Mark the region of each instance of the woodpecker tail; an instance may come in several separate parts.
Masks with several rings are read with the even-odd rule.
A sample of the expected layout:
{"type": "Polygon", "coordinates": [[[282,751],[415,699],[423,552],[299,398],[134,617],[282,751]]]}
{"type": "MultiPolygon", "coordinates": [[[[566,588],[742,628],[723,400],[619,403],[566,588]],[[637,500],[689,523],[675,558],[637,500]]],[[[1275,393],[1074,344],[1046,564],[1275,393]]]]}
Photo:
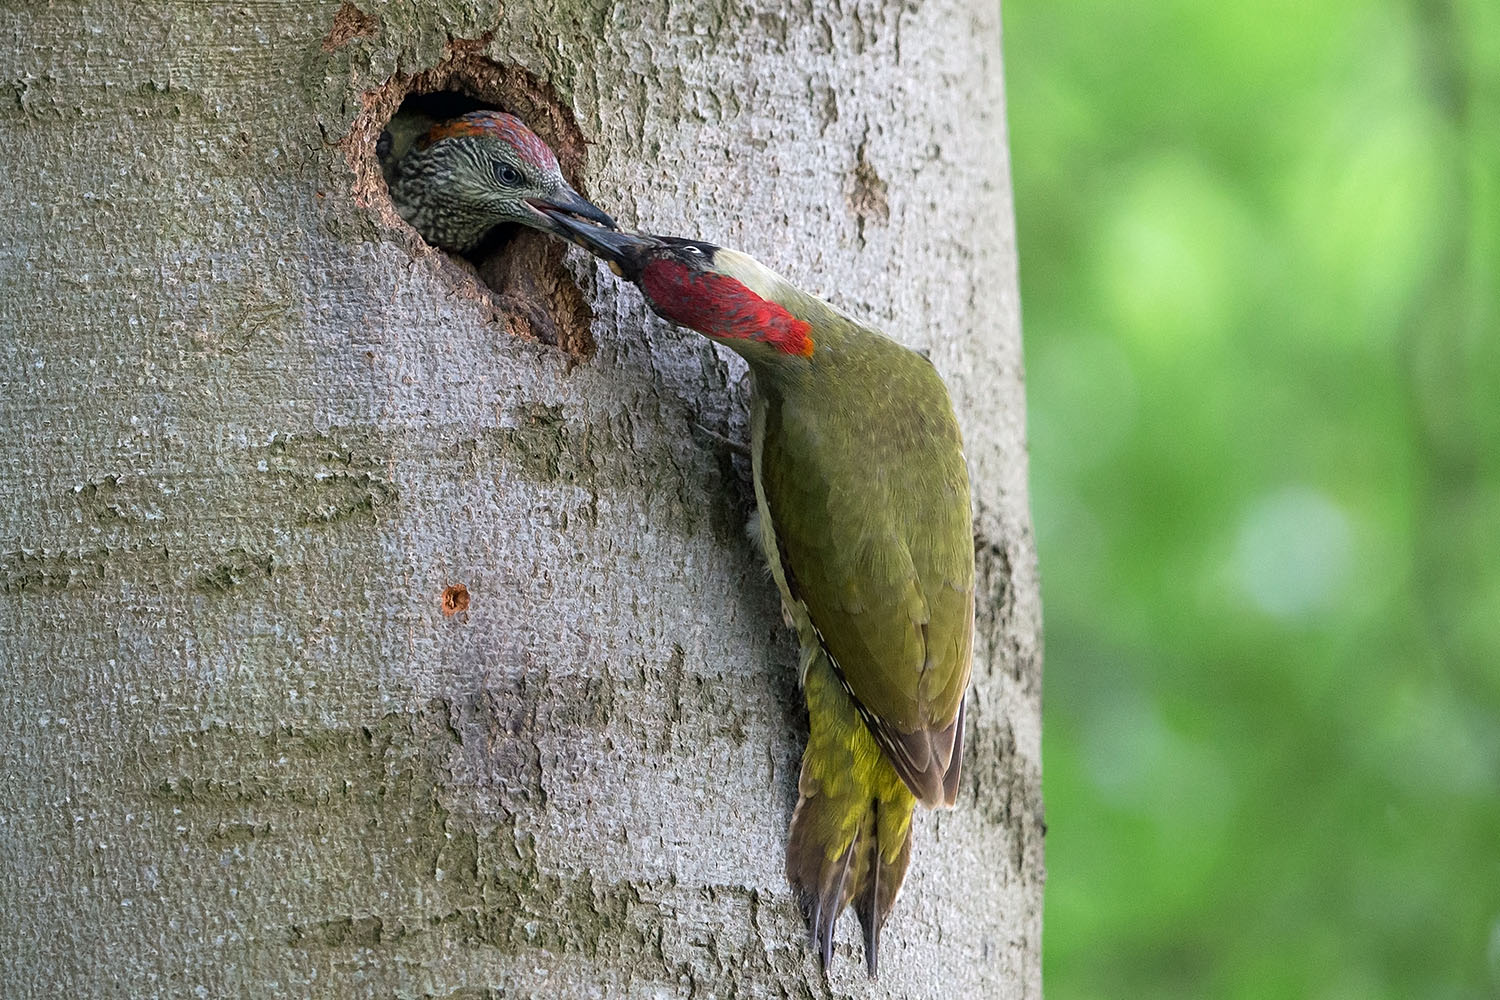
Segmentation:
{"type": "Polygon", "coordinates": [[[902,883],[910,860],[910,831],[915,798],[875,742],[825,654],[816,648],[804,652],[804,686],[809,710],[810,734],[799,777],[799,800],[792,816],[787,849],[787,877],[799,896],[826,975],[830,963],[834,930],[838,917],[852,901],[863,930],[868,976],[877,976],[879,934],[902,883]]]}

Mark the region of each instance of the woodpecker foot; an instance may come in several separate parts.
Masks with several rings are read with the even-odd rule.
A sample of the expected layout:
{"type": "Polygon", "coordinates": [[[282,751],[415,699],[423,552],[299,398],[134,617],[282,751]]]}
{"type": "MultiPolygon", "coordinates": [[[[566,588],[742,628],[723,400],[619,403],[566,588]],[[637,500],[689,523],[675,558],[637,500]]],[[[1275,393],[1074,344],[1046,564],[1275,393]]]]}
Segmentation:
{"type": "Polygon", "coordinates": [[[698,431],[719,445],[743,457],[748,459],[751,453],[748,443],[736,441],[695,422],[692,426],[698,431]]]}

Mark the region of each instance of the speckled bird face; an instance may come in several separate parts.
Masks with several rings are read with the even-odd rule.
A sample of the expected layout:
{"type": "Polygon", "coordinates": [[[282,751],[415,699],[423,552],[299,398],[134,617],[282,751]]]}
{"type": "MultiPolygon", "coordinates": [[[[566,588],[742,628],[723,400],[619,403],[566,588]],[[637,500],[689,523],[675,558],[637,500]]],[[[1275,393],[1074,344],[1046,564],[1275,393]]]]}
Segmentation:
{"type": "Polygon", "coordinates": [[[544,208],[573,215],[613,228],[614,220],[576,192],[563,178],[553,151],[515,116],[481,110],[435,126],[397,166],[391,195],[402,215],[429,241],[450,250],[466,251],[475,247],[494,226],[513,222],[564,236],[544,208]]]}

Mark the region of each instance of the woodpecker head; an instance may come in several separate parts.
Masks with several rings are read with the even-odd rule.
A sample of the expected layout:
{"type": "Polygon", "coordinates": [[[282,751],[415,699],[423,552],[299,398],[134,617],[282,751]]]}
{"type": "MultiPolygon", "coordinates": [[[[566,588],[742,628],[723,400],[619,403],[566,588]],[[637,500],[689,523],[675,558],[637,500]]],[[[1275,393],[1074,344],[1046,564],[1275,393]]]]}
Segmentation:
{"type": "Polygon", "coordinates": [[[809,358],[815,351],[810,324],[791,313],[781,300],[797,292],[779,276],[745,254],[700,241],[606,230],[549,210],[562,235],[604,260],[616,273],[638,286],[655,312],[663,317],[729,346],[751,360],[778,362],[809,358]]]}
{"type": "Polygon", "coordinates": [[[458,252],[472,250],[495,225],[511,222],[567,236],[555,219],[577,215],[613,229],[614,220],[585,199],[564,180],[555,155],[541,139],[516,117],[498,111],[476,111],[431,127],[392,168],[391,197],[401,214],[430,243],[458,252]]]}

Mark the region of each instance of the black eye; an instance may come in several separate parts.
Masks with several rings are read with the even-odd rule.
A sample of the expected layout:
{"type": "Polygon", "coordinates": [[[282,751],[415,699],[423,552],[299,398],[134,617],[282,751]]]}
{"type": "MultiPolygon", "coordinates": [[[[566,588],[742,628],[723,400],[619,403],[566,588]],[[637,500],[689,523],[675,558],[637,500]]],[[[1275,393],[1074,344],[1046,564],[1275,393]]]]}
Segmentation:
{"type": "Polygon", "coordinates": [[[501,184],[508,186],[516,186],[520,184],[522,179],[520,172],[514,167],[507,163],[501,163],[496,166],[495,171],[495,176],[501,184]]]}
{"type": "Polygon", "coordinates": [[[699,247],[689,244],[685,244],[683,247],[684,252],[690,254],[698,256],[702,256],[703,252],[699,247]]]}

